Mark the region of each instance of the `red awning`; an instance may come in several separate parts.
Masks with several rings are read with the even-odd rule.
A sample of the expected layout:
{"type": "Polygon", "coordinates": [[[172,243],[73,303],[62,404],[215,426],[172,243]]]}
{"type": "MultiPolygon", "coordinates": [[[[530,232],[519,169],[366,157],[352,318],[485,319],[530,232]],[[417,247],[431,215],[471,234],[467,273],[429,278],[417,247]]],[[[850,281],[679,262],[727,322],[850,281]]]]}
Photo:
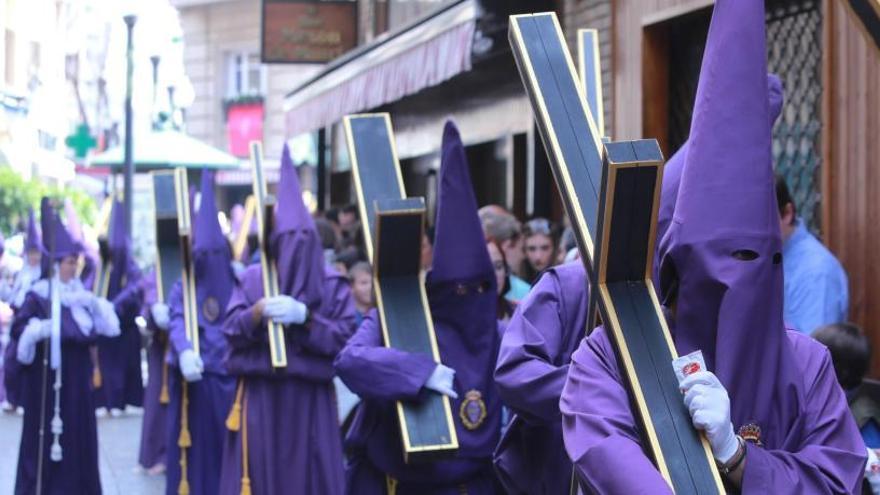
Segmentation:
{"type": "Polygon", "coordinates": [[[478,11],[475,0],[466,0],[408,29],[379,38],[342,64],[332,65],[316,78],[290,93],[285,99],[286,135],[291,137],[336,123],[346,115],[370,110],[439,84],[471,68],[472,43],[478,11]]]}

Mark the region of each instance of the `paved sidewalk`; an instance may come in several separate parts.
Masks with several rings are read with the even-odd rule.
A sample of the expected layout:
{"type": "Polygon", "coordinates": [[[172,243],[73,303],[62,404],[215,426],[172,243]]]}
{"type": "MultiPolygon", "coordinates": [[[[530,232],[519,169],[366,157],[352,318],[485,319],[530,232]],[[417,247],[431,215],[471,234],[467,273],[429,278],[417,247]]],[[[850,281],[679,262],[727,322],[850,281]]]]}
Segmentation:
{"type": "MultiPolygon", "coordinates": [[[[139,472],[137,465],[138,450],[140,439],[141,417],[140,413],[132,413],[119,418],[98,418],[99,460],[102,486],[104,495],[159,495],[164,493],[164,476],[152,476],[139,472]]],[[[21,415],[0,413],[0,494],[9,494],[13,493],[21,431],[21,415]]]]}

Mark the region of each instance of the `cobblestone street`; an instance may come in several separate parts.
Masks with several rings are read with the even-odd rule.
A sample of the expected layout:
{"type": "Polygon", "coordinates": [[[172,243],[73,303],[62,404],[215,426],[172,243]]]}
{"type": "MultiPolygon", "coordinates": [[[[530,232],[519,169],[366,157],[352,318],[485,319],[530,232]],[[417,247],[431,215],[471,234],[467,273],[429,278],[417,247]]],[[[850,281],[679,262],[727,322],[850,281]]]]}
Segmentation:
{"type": "MultiPolygon", "coordinates": [[[[130,413],[120,418],[98,418],[100,476],[104,495],[158,495],[164,492],[164,475],[152,476],[140,472],[137,465],[137,459],[140,437],[141,413],[130,413]]],[[[21,429],[22,416],[0,413],[0,469],[0,494],[13,494],[21,429]]]]}

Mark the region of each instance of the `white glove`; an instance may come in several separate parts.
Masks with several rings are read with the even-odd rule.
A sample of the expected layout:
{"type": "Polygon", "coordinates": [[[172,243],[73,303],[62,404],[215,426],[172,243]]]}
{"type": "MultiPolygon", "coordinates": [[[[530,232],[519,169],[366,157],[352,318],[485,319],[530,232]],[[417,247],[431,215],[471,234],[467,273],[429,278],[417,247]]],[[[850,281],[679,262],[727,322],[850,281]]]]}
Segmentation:
{"type": "Polygon", "coordinates": [[[161,303],[155,303],[151,306],[150,310],[152,318],[157,327],[163,330],[167,330],[170,322],[170,310],[167,304],[161,303]]]}
{"type": "Polygon", "coordinates": [[[865,469],[865,478],[870,484],[872,492],[876,495],[880,495],[880,460],[875,450],[867,447],[868,459],[865,469]]]}
{"type": "Polygon", "coordinates": [[[187,349],[182,352],[179,357],[179,366],[184,379],[188,382],[193,382],[201,380],[204,369],[204,365],[202,359],[191,349],[187,349]]]}
{"type": "Polygon", "coordinates": [[[37,343],[48,338],[51,334],[51,319],[41,320],[33,317],[28,323],[18,340],[17,349],[17,358],[20,363],[28,365],[32,363],[35,357],[35,352],[37,343]]]}
{"type": "Polygon", "coordinates": [[[277,323],[284,325],[297,324],[302,324],[307,320],[308,310],[306,305],[287,295],[273,296],[265,299],[263,314],[266,318],[271,319],[277,323]]]}
{"type": "Polygon", "coordinates": [[[438,364],[426,382],[424,387],[437,392],[448,396],[456,400],[458,396],[453,387],[453,382],[456,371],[442,364],[438,364]]]}
{"type": "Polygon", "coordinates": [[[244,274],[247,268],[243,263],[237,260],[233,260],[231,263],[231,267],[234,274],[237,280],[241,281],[244,274]]]}
{"type": "Polygon", "coordinates": [[[694,427],[705,431],[715,457],[720,463],[726,463],[734,456],[739,448],[739,441],[736,437],[730,417],[730,401],[727,391],[714,374],[708,371],[701,371],[688,376],[679,384],[684,393],[684,401],[690,413],[694,427]]]}

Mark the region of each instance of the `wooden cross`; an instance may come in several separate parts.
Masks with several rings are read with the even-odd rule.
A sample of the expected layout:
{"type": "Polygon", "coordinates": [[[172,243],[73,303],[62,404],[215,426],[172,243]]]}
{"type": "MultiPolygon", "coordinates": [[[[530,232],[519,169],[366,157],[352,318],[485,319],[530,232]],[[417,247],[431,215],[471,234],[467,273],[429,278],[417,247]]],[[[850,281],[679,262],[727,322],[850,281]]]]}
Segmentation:
{"type": "Polygon", "coordinates": [[[198,329],[198,314],[192,246],[192,231],[187,176],[185,168],[178,168],[173,170],[153,171],[152,176],[156,234],[157,262],[155,273],[158,302],[167,302],[167,298],[175,281],[180,277],[184,308],[184,317],[186,337],[192,345],[195,353],[199,354],[198,329]]]}
{"type": "Polygon", "coordinates": [[[653,253],[663,160],[655,140],[628,141],[604,144],[588,105],[555,13],[511,16],[509,36],[521,77],[530,99],[555,178],[574,228],[582,260],[590,278],[598,309],[616,352],[618,364],[626,383],[633,406],[633,414],[640,426],[643,447],[675,492],[701,494],[725,493],[708,443],[692,425],[690,415],[685,407],[671,363],[677,354],[651,281],[653,253]]]}
{"type": "MultiPolygon", "coordinates": [[[[254,212],[257,223],[264,297],[272,297],[280,295],[278,274],[275,258],[270,245],[271,237],[274,225],[274,217],[275,197],[268,194],[266,182],[264,174],[262,144],[258,141],[251,141],[250,146],[250,151],[253,168],[253,195],[255,203],[254,212]]],[[[282,369],[287,367],[286,345],[283,326],[271,320],[267,320],[271,362],[273,368],[282,369]]]]}
{"type": "MultiPolygon", "coordinates": [[[[436,363],[440,363],[440,356],[424,285],[424,275],[419,264],[425,219],[425,206],[422,198],[407,198],[397,157],[389,114],[348,115],[343,120],[359,208],[368,256],[374,268],[374,286],[385,345],[406,351],[431,355],[436,363]]],[[[424,389],[418,401],[397,402],[396,407],[400,425],[405,462],[429,461],[454,455],[459,446],[448,396],[424,389]]]]}

